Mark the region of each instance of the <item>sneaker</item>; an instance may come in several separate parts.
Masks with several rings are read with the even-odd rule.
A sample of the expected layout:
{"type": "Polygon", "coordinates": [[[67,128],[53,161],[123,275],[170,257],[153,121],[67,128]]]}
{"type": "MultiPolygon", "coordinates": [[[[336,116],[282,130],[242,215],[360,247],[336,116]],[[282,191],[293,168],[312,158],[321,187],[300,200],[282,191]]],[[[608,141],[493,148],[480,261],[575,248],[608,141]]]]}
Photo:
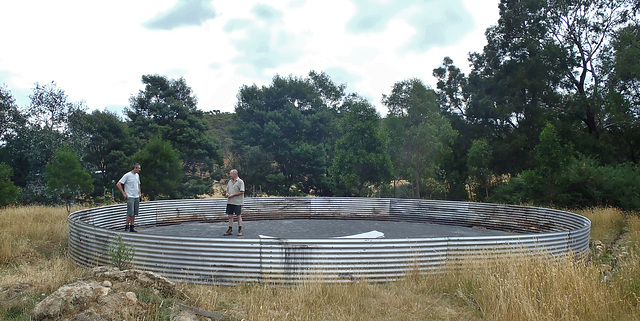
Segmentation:
{"type": "Polygon", "coordinates": [[[233,228],[230,228],[222,235],[226,236],[231,235],[233,234],[232,229],[233,228]]]}
{"type": "Polygon", "coordinates": [[[129,231],[130,232],[137,232],[134,228],[134,226],[130,226],[129,231]]]}
{"type": "Polygon", "coordinates": [[[126,225],[125,227],[125,231],[129,231],[129,225],[126,225]]]}
{"type": "Polygon", "coordinates": [[[239,230],[237,234],[237,236],[242,236],[243,235],[242,230],[239,230]]]}

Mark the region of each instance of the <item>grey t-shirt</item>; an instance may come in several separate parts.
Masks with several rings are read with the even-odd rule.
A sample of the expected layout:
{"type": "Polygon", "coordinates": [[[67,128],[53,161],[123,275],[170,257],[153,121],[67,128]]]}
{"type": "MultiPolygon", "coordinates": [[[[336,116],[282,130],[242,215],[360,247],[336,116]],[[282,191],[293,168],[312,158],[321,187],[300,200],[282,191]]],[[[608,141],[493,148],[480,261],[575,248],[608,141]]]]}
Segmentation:
{"type": "Polygon", "coordinates": [[[130,198],[139,198],[139,187],[140,183],[139,174],[135,174],[131,172],[127,172],[119,181],[120,183],[124,185],[124,191],[126,195],[130,198]]]}
{"type": "MultiPolygon", "coordinates": [[[[234,181],[230,179],[227,185],[227,189],[226,190],[229,194],[233,194],[237,193],[241,191],[244,192],[245,190],[245,186],[243,180],[237,177],[236,181],[234,181]]],[[[231,198],[228,198],[228,204],[237,205],[243,205],[244,203],[244,194],[241,194],[231,198]]]]}

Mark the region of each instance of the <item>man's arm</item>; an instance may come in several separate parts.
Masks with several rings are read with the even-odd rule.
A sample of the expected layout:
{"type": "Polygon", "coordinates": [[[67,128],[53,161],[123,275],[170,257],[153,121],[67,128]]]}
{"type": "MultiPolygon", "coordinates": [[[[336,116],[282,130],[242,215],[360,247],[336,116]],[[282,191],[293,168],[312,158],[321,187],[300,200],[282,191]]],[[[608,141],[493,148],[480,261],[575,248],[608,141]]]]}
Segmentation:
{"type": "Polygon", "coordinates": [[[122,184],[119,180],[116,184],[116,185],[124,197],[125,199],[129,196],[124,192],[122,185],[122,184]]]}
{"type": "Polygon", "coordinates": [[[240,191],[240,192],[233,194],[229,194],[229,198],[231,198],[239,195],[244,194],[244,191],[240,191]]]}

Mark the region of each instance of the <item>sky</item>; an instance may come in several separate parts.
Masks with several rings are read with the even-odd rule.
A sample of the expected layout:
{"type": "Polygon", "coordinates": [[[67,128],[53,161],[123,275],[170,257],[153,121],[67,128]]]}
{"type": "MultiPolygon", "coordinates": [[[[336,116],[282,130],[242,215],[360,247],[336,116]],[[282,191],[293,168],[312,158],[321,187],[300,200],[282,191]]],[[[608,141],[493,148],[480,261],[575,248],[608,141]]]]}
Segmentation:
{"type": "Polygon", "coordinates": [[[498,0],[293,0],[271,1],[250,0],[236,1],[208,0],[126,0],[98,1],[76,0],[25,0],[0,2],[0,24],[2,49],[0,53],[0,85],[9,88],[19,107],[27,107],[35,84],[43,85],[55,81],[73,103],[83,101],[88,110],[108,110],[120,114],[129,104],[129,98],[145,88],[140,80],[143,75],[158,74],[173,79],[184,78],[198,99],[198,108],[205,111],[233,112],[239,89],[244,85],[269,86],[274,75],[306,77],[310,71],[324,72],[337,84],[346,84],[346,93],[356,93],[370,101],[382,116],[388,111],[380,102],[383,94],[389,94],[395,82],[417,77],[432,88],[437,83],[431,72],[448,56],[465,72],[469,71],[468,53],[481,52],[486,42],[484,31],[498,21],[498,0]]]}

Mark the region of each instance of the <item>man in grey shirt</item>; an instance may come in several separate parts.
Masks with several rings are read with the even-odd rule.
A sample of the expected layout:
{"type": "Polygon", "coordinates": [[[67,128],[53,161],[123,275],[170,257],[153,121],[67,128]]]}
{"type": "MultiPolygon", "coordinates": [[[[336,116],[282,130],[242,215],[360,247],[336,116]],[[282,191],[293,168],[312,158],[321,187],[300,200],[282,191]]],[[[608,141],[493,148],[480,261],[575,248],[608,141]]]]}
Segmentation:
{"type": "Polygon", "coordinates": [[[124,174],[122,178],[116,184],[120,192],[121,192],[127,203],[127,211],[125,231],[138,232],[134,229],[135,219],[139,212],[139,208],[141,193],[139,173],[141,169],[141,165],[137,163],[132,166],[133,167],[131,171],[124,174]]]}
{"type": "Polygon", "coordinates": [[[236,169],[232,169],[229,174],[231,179],[229,181],[226,188],[226,197],[228,198],[226,210],[226,214],[228,215],[229,225],[228,230],[224,234],[224,236],[233,235],[233,215],[236,215],[238,219],[238,236],[242,236],[242,206],[244,203],[244,196],[245,186],[243,180],[238,177],[238,172],[236,169]]]}

